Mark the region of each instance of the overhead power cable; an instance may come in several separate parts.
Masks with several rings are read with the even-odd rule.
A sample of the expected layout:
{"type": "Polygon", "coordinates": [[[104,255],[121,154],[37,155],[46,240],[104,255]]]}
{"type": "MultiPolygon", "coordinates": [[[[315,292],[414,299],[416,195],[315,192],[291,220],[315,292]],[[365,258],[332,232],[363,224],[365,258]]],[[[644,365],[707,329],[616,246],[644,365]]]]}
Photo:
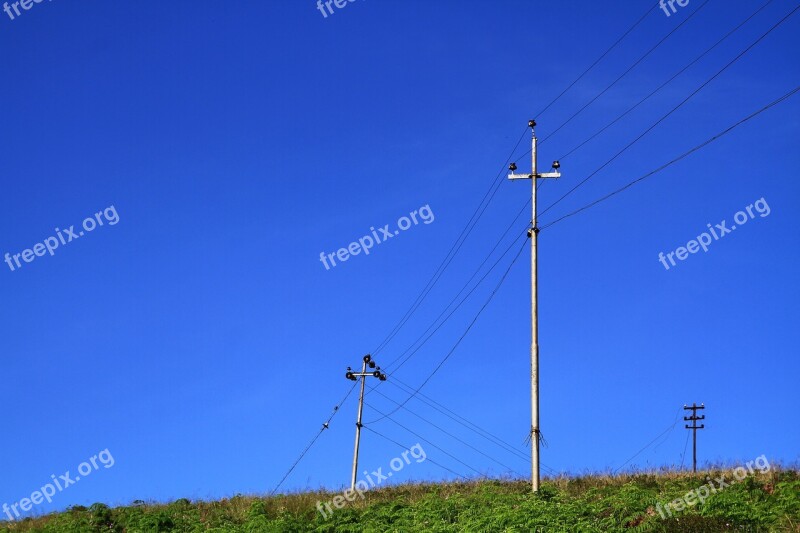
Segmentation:
{"type": "MultiPolygon", "coordinates": [[[[399,360],[403,358],[397,367],[393,369],[391,375],[401,368],[446,322],[467,300],[509,252],[513,247],[521,238],[525,239],[525,231],[514,239],[502,254],[460,301],[450,312],[435,328],[430,334],[428,332],[452,305],[455,299],[449,304],[425,332],[413,343],[411,347],[389,363],[385,368],[390,368],[399,360]],[[426,333],[428,335],[422,343],[409,353],[409,351],[426,333]]],[[[459,293],[463,292],[463,288],[459,293]]],[[[465,285],[465,288],[469,285],[465,285]]]]}
{"type": "Polygon", "coordinates": [[[707,55],[742,27],[773,2],[775,0],[767,0],[764,4],[715,43],[654,90],[620,115],[593,134],[585,140],[567,152],[558,159],[564,161],[575,152],[581,148],[611,127],[652,97],[707,55]]]}
{"type": "MultiPolygon", "coordinates": [[[[527,241],[524,241],[521,247],[494,289],[466,329],[456,342],[449,352],[445,355],[436,367],[420,385],[415,390],[408,398],[400,404],[404,405],[420,391],[441,368],[444,364],[452,355],[474,325],[482,313],[486,308],[504,282],[510,271],[524,249],[527,241]]],[[[400,408],[398,407],[389,413],[392,414],[400,408]]],[[[373,423],[383,419],[380,418],[373,421],[373,423]]]]}
{"type": "MultiPolygon", "coordinates": [[[[549,134],[540,141],[540,145],[554,135],[612,88],[670,37],[697,14],[710,0],[706,0],[703,4],[694,11],[683,21],[669,32],[655,45],[636,61],[614,81],[608,86],[596,95],[587,103],[549,134]]],[[[662,3],[657,1],[645,14],[623,37],[629,33],[644,20],[649,13],[662,3]]],[[[526,151],[514,159],[514,161],[531,153],[531,149],[529,147],[526,151]]],[[[537,192],[546,180],[543,180],[536,184],[537,192]]],[[[610,51],[609,49],[606,54],[610,51]]]]}
{"type": "Polygon", "coordinates": [[[562,97],[600,62],[636,28],[640,25],[649,14],[659,6],[659,2],[656,2],[621,36],[595,61],[588,67],[570,84],[557,96],[551,101],[538,113],[533,116],[539,117],[545,112],[562,97]]]}
{"type": "MultiPolygon", "coordinates": [[[[502,448],[520,458],[527,461],[530,457],[518,450],[512,445],[504,441],[495,435],[477,425],[442,405],[423,393],[418,391],[416,398],[420,401],[468,429],[474,432],[490,442],[502,448]]],[[[386,382],[399,388],[406,393],[415,391],[412,387],[402,382],[398,377],[386,382]]]]}
{"type": "Polygon", "coordinates": [[[319,431],[309,443],[272,491],[269,495],[274,495],[280,487],[311,448],[317,441],[324,431],[329,428],[329,425],[332,420],[339,411],[341,407],[355,388],[358,383],[354,383],[339,403],[334,407],[332,412],[328,418],[323,424],[319,431]]]}
{"type": "Polygon", "coordinates": [[[384,394],[375,387],[371,387],[371,390],[423,421],[437,429],[446,435],[492,461],[501,466],[508,471],[521,476],[521,474],[499,460],[475,447],[457,436],[444,429],[440,426],[420,415],[406,406],[400,406],[399,402],[384,394]]]}
{"type": "MultiPolygon", "coordinates": [[[[404,357],[428,332],[457,300],[460,295],[464,292],[472,281],[478,274],[500,245],[530,203],[530,199],[524,206],[523,206],[487,255],[464,285],[432,323],[408,348],[386,366],[387,368],[391,366],[398,360],[404,357]]],[[[414,350],[415,352],[431,337],[429,336],[423,343],[414,350]]],[[[477,283],[479,284],[484,280],[485,276],[477,283]]],[[[445,322],[452,314],[445,318],[445,322]]],[[[437,331],[444,322],[437,327],[437,331]]],[[[494,264],[489,270],[494,268],[494,264]]]]}
{"type": "Polygon", "coordinates": [[[800,5],[797,5],[794,9],[780,20],[716,73],[703,83],[677,105],[664,115],[637,137],[580,182],[541,212],[540,217],[558,204],[597,174],[649,133],[670,116],[684,105],[704,88],[729,68],[793,15],[800,9],[800,5]]]}
{"type": "MultiPolygon", "coordinates": [[[[508,164],[512,159],[518,147],[529,131],[525,127],[514,147],[468,221],[446,255],[420,293],[414,300],[409,308],[372,353],[376,354],[380,353],[405,325],[427,297],[462,246],[485,211],[498,190],[508,164]]],[[[598,64],[632,32],[638,27],[651,12],[660,4],[656,2],[596,60],[587,68],[557,96],[546,105],[536,116],[540,116],[545,112],[562,97],[598,64]]]]}
{"type": "Polygon", "coordinates": [[[413,315],[420,306],[439,280],[467,239],[494,197],[498,189],[495,184],[504,173],[507,166],[517,148],[525,136],[527,128],[522,134],[495,178],[491,182],[490,186],[454,243],[423,289],[406,312],[390,332],[372,353],[377,354],[386,347],[413,315]]]}
{"type": "Polygon", "coordinates": [[[701,5],[679,24],[665,35],[661,40],[652,47],[617,78],[613,82],[600,92],[553,131],[541,140],[542,143],[554,135],[595,102],[618,83],[643,61],[648,57],[676,32],[687,23],[708,4],[710,0],[706,0],[701,5]]]}
{"type": "Polygon", "coordinates": [[[386,414],[377,409],[373,406],[365,402],[364,405],[369,407],[401,428],[435,448],[454,460],[473,471],[478,475],[482,475],[482,472],[468,464],[446,450],[430,441],[430,440],[423,437],[418,433],[393,419],[390,414],[386,414]]]}
{"type": "Polygon", "coordinates": [[[618,194],[649,177],[660,172],[726,135],[738,127],[764,112],[788,99],[800,91],[799,85],[787,93],[710,138],[650,172],[632,181],[620,188],[582,207],[564,215],[542,226],[541,229],[543,230],[592,207],[618,194]]]}
{"type": "Polygon", "coordinates": [[[678,421],[679,416],[682,410],[680,408],[677,412],[674,422],[662,432],[658,435],[646,445],[637,452],[621,465],[611,473],[616,473],[619,471],[631,461],[643,452],[665,434],[673,430],[678,421]]]}
{"type": "MultiPolygon", "coordinates": [[[[367,426],[362,426],[367,430],[392,443],[406,450],[411,448],[402,444],[390,438],[367,426]]],[[[435,461],[429,457],[426,457],[426,462],[429,462],[451,473],[461,479],[468,480],[468,478],[441,464],[435,461]]]]}
{"type": "MultiPolygon", "coordinates": [[[[491,443],[501,448],[519,458],[526,461],[530,461],[530,456],[519,451],[512,445],[478,425],[455,412],[421,392],[418,392],[415,398],[425,404],[491,443]]],[[[397,387],[402,391],[406,393],[413,392],[413,388],[396,377],[386,382],[397,387]]],[[[550,471],[551,475],[557,475],[557,471],[541,462],[543,467],[550,471]]]]}
{"type": "Polygon", "coordinates": [[[685,458],[686,450],[688,445],[688,441],[691,434],[690,432],[687,432],[686,435],[685,443],[683,451],[681,455],[681,463],[680,468],[682,471],[683,467],[685,458]]]}

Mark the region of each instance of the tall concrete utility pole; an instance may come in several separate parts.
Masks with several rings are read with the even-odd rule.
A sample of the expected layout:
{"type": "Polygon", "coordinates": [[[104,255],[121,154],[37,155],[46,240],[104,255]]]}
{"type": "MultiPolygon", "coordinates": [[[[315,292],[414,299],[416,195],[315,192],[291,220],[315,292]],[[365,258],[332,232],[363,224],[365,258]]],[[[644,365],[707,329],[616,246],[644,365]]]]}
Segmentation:
{"type": "Polygon", "coordinates": [[[360,441],[365,383],[366,377],[375,377],[385,382],[387,376],[380,371],[380,367],[376,367],[376,363],[372,359],[370,354],[364,356],[363,360],[362,371],[359,373],[352,372],[349,366],[346,373],[346,378],[355,381],[360,377],[361,381],[357,420],[354,452],[351,481],[351,489],[354,490],[356,482],[360,441]],[[367,372],[367,366],[375,371],[367,372]]]}
{"type": "Polygon", "coordinates": [[[688,417],[684,417],[684,421],[691,421],[692,425],[685,425],[685,429],[692,429],[693,435],[693,473],[696,473],[697,460],[696,435],[696,431],[699,429],[704,429],[704,423],[697,427],[697,421],[705,419],[705,415],[698,417],[697,414],[697,410],[704,410],[705,408],[703,402],[699,407],[694,402],[691,407],[684,405],[683,410],[692,410],[692,415],[688,417]]]}
{"type": "Polygon", "coordinates": [[[535,493],[539,490],[540,478],[540,466],[539,453],[540,437],[539,414],[539,357],[538,334],[538,267],[537,244],[539,231],[537,217],[537,186],[539,178],[560,178],[560,164],[557,160],[552,164],[553,172],[540,174],[538,171],[536,125],[535,120],[530,120],[528,124],[532,132],[532,174],[515,174],[516,164],[512,163],[510,167],[511,172],[508,177],[510,180],[523,179],[530,179],[532,186],[532,213],[531,228],[527,234],[531,239],[531,347],[530,351],[531,363],[531,412],[532,416],[530,437],[531,441],[531,451],[532,471],[531,475],[532,489],[535,493]]]}

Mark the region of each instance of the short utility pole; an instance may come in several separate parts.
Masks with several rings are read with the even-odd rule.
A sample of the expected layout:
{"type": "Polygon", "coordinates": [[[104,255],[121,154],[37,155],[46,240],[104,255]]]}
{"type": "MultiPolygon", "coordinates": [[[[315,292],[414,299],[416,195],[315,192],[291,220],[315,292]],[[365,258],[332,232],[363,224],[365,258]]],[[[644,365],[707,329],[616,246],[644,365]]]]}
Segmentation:
{"type": "Polygon", "coordinates": [[[346,378],[355,381],[360,377],[361,381],[359,402],[356,429],[355,444],[352,470],[351,485],[351,489],[355,489],[359,451],[361,429],[362,427],[362,418],[365,382],[366,377],[374,377],[382,381],[386,381],[386,375],[382,373],[369,354],[364,356],[362,370],[361,372],[353,372],[349,366],[346,373],[346,378]],[[367,366],[375,371],[367,372],[367,366]]]}
{"type": "Polygon", "coordinates": [[[532,188],[532,220],[528,235],[531,239],[531,346],[530,350],[531,364],[531,412],[532,418],[530,435],[531,441],[531,454],[532,468],[531,479],[533,492],[538,492],[540,481],[540,467],[539,452],[540,438],[539,415],[539,356],[538,333],[538,268],[537,245],[539,229],[537,218],[537,192],[538,178],[558,178],[562,175],[558,171],[560,164],[557,160],[552,165],[553,172],[547,173],[538,173],[537,146],[537,138],[535,132],[536,121],[530,120],[528,124],[532,132],[532,172],[528,174],[517,174],[513,172],[517,169],[516,163],[511,164],[508,179],[512,180],[523,179],[530,179],[532,188]]]}
{"type": "Polygon", "coordinates": [[[693,434],[693,473],[696,473],[697,461],[696,432],[699,429],[704,429],[704,423],[697,427],[697,421],[705,419],[705,415],[698,417],[697,414],[697,410],[704,410],[705,408],[703,403],[698,407],[694,402],[691,407],[684,405],[683,410],[692,410],[692,415],[688,417],[684,417],[684,421],[691,421],[692,425],[685,425],[685,429],[691,429],[693,434]]]}

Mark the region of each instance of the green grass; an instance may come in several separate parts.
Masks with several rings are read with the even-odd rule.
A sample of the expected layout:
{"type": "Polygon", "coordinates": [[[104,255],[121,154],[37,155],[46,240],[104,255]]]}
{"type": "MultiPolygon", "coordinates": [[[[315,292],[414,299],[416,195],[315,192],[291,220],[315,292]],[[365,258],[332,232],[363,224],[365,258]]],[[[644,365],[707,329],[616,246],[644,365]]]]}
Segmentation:
{"type": "Polygon", "coordinates": [[[660,532],[775,531],[800,533],[800,470],[774,468],[770,473],[752,475],[740,482],[712,495],[703,503],[663,519],[656,510],[657,503],[667,503],[706,483],[706,476],[731,478],[730,470],[705,471],[696,475],[666,471],[662,472],[556,478],[545,480],[539,493],[531,494],[528,482],[488,480],[452,483],[398,485],[368,492],[364,500],[357,498],[325,520],[315,507],[317,501],[330,501],[338,492],[307,492],[269,497],[242,496],[211,502],[180,500],[167,504],[137,504],[112,509],[102,504],[86,507],[74,507],[66,511],[12,523],[0,522],[0,532],[40,531],[45,532],[145,532],[175,531],[186,532],[377,532],[584,532],[647,531],[660,532]]]}

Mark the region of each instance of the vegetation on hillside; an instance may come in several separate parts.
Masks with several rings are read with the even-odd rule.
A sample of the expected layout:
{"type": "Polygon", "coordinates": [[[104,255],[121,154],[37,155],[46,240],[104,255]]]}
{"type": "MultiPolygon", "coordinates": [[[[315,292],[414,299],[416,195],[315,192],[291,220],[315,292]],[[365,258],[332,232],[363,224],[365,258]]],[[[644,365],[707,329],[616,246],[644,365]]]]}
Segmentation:
{"type": "Polygon", "coordinates": [[[800,532],[800,471],[773,468],[771,472],[754,474],[709,496],[703,503],[696,503],[679,512],[672,510],[672,517],[663,511],[666,503],[682,497],[723,474],[730,480],[732,474],[727,470],[705,471],[696,475],[673,472],[636,473],[613,476],[599,475],[546,479],[538,495],[533,495],[527,482],[487,480],[433,484],[406,484],[370,491],[324,518],[317,508],[317,502],[328,502],[341,493],[318,491],[268,497],[239,496],[214,502],[193,502],[183,499],[167,504],[146,504],[139,502],[127,507],[112,508],[98,504],[16,522],[0,522],[0,532],[205,532],[476,532],[706,532],[729,531],[752,532],[800,532]]]}

